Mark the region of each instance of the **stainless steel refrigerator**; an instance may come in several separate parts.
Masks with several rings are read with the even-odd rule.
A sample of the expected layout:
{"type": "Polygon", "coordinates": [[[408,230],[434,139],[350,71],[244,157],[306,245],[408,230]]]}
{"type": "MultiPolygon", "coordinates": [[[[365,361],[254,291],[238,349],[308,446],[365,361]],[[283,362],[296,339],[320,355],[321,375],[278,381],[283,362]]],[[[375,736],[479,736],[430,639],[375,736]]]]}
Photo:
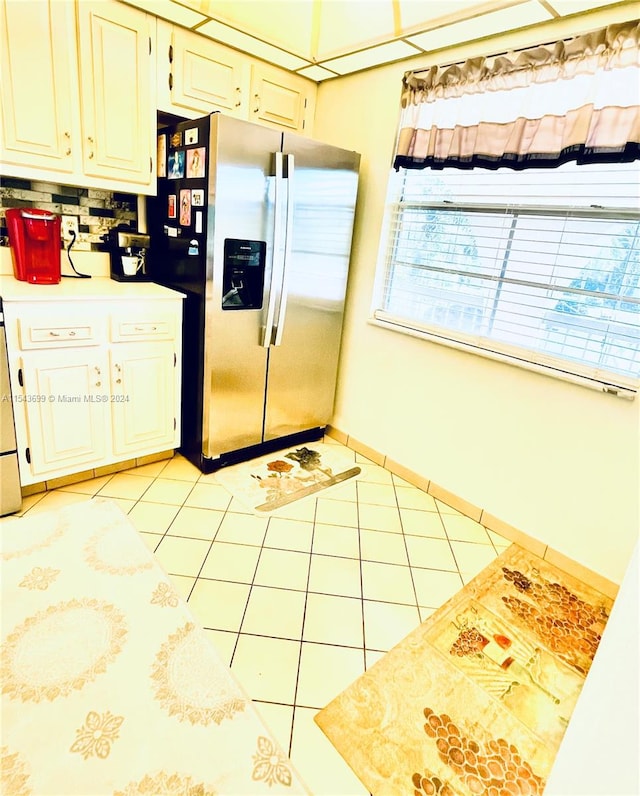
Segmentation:
{"type": "Polygon", "coordinates": [[[183,337],[182,452],[204,472],[289,445],[319,438],[332,415],[355,209],[360,157],[357,153],[215,113],[200,119],[178,122],[158,130],[158,194],[149,202],[147,223],[151,237],[149,271],[153,280],[185,292],[183,337]]]}

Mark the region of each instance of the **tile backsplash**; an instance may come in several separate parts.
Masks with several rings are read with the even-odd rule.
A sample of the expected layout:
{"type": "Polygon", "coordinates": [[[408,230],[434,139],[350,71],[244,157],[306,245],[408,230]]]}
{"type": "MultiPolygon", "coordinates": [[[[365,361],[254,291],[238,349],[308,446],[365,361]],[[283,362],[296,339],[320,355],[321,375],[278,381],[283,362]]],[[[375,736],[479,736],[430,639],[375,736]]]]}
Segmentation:
{"type": "Polygon", "coordinates": [[[27,207],[44,209],[60,215],[77,216],[79,233],[73,248],[79,251],[106,251],[102,236],[115,226],[125,224],[135,228],[137,224],[137,195],[90,188],[81,188],[34,180],[30,180],[7,177],[0,177],[0,244],[8,245],[5,209],[13,207],[27,207]]]}

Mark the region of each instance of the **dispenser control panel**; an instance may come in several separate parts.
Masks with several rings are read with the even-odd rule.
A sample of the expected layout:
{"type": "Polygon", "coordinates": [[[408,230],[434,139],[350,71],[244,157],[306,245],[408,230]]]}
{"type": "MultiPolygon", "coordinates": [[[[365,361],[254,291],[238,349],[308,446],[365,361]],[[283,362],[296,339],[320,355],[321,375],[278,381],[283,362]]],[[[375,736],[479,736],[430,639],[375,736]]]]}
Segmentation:
{"type": "Polygon", "coordinates": [[[223,283],[222,308],[226,310],[261,309],[263,302],[266,253],[266,242],[249,240],[233,239],[227,238],[224,242],[223,283]]]}

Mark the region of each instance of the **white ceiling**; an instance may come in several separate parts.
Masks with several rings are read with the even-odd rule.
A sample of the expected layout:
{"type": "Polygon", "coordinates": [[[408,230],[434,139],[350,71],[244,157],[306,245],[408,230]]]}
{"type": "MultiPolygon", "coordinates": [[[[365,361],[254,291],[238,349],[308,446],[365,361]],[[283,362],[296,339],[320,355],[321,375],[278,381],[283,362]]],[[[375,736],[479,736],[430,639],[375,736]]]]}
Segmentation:
{"type": "Polygon", "coordinates": [[[130,4],[271,63],[315,80],[319,81],[428,52],[452,45],[522,28],[534,24],[614,4],[616,0],[492,0],[486,3],[475,0],[124,0],[130,4]]]}

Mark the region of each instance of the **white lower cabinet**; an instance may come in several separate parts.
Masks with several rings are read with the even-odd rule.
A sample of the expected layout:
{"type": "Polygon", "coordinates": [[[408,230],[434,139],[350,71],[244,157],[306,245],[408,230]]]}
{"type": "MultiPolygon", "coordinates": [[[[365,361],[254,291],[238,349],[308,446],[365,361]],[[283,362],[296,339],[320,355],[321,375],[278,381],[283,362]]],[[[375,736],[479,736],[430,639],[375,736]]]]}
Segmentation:
{"type": "Polygon", "coordinates": [[[175,299],[148,301],[30,302],[3,301],[21,482],[23,486],[179,447],[180,443],[179,408],[181,360],[181,295],[153,285],[153,288],[175,295],[175,299]]]}
{"type": "Polygon", "coordinates": [[[174,384],[175,380],[176,356],[172,342],[152,343],[122,343],[114,345],[110,351],[112,391],[110,405],[113,434],[113,448],[116,454],[129,455],[149,446],[170,448],[174,441],[177,422],[174,384]]]}
{"type": "Polygon", "coordinates": [[[77,466],[80,470],[97,465],[105,459],[107,451],[106,427],[108,418],[106,402],[102,401],[104,378],[108,376],[106,355],[98,349],[89,348],[33,352],[23,358],[21,378],[24,388],[22,404],[26,419],[27,435],[22,453],[33,474],[45,474],[71,466],[77,466]]]}

